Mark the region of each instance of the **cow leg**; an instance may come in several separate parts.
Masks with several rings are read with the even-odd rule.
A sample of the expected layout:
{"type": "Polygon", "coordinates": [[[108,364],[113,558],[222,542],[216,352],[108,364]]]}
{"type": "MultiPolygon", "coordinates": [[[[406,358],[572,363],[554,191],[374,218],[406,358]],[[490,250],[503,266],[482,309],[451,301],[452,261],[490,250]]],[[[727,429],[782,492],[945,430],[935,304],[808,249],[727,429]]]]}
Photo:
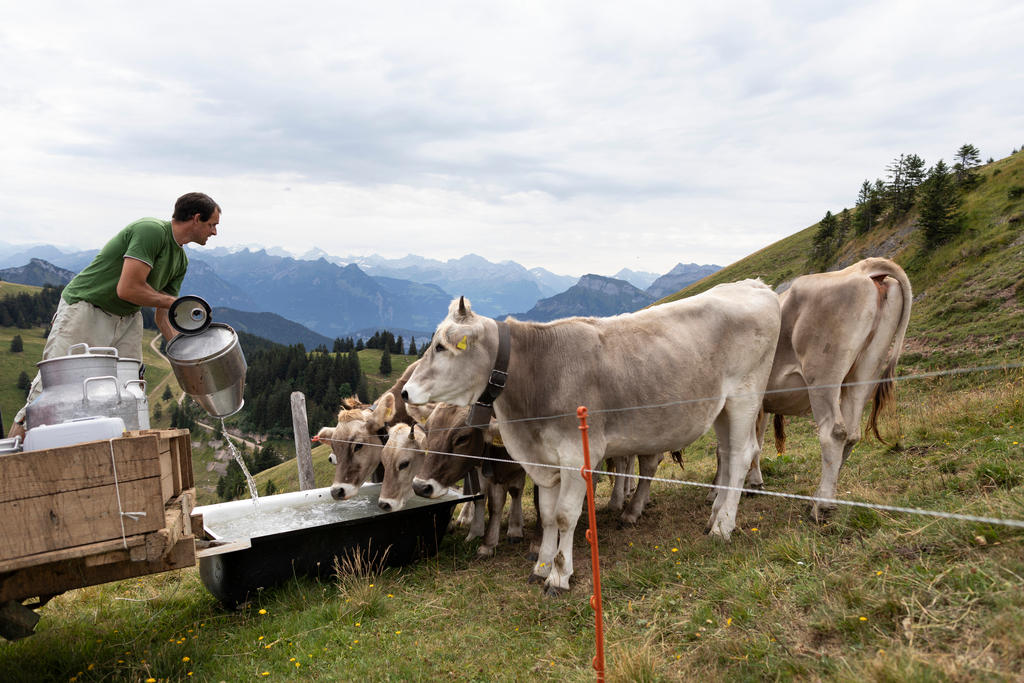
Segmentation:
{"type": "MultiPolygon", "coordinates": [[[[808,392],[822,454],[822,470],[820,482],[814,497],[828,501],[835,499],[839,471],[843,461],[843,452],[848,436],[848,430],[842,414],[839,387],[826,389],[813,389],[808,392]]],[[[811,508],[812,519],[822,523],[836,506],[833,502],[813,501],[811,508]]],[[[838,380],[828,384],[839,384],[838,380]]]]}
{"type": "Polygon", "coordinates": [[[521,543],[524,536],[524,522],[522,506],[522,500],[523,490],[525,486],[525,473],[524,471],[509,483],[509,491],[511,499],[511,504],[507,532],[507,536],[510,543],[521,543]]]}
{"type": "Polygon", "coordinates": [[[573,573],[573,560],[572,551],[574,533],[585,497],[587,488],[583,477],[570,472],[562,474],[556,509],[555,523],[558,531],[558,541],[557,552],[554,556],[552,569],[545,582],[545,594],[552,597],[569,591],[569,580],[573,573]]]}
{"type": "Polygon", "coordinates": [[[537,558],[532,572],[528,580],[529,583],[545,582],[552,569],[553,561],[558,544],[558,528],[556,524],[556,511],[559,495],[559,488],[553,486],[547,487],[538,485],[535,494],[539,502],[539,517],[542,527],[542,534],[541,543],[537,553],[537,558]]]}
{"type": "Polygon", "coordinates": [[[651,484],[651,477],[655,476],[658,467],[664,455],[662,452],[657,454],[639,456],[639,471],[640,477],[630,502],[629,509],[622,515],[621,522],[625,525],[636,525],[648,502],[651,484]]]}
{"type": "Polygon", "coordinates": [[[543,531],[542,518],[540,510],[540,500],[539,487],[535,482],[533,485],[533,498],[535,517],[535,521],[533,537],[527,556],[528,559],[535,562],[539,558],[540,541],[543,535],[543,531]]]}
{"type": "Polygon", "coordinates": [[[507,495],[507,488],[502,484],[496,483],[489,478],[484,478],[484,488],[486,492],[488,518],[483,542],[477,549],[478,556],[485,557],[490,557],[494,555],[495,548],[499,540],[501,519],[507,495]]]}
{"type": "Polygon", "coordinates": [[[624,475],[631,474],[632,470],[630,459],[626,456],[619,456],[607,460],[609,470],[616,473],[610,476],[612,485],[612,493],[606,509],[616,512],[621,512],[624,507],[626,497],[627,477],[624,475]]]}
{"type": "MultiPolygon", "coordinates": [[[[714,487],[726,485],[728,464],[723,459],[723,452],[720,440],[716,447],[716,473],[713,482],[714,487]]],[[[711,488],[704,501],[709,505],[714,503],[721,489],[715,488],[711,488]]]]}
{"type": "Polygon", "coordinates": [[[768,414],[762,410],[759,412],[756,429],[758,449],[755,457],[746,476],[746,488],[755,489],[762,489],[764,484],[762,475],[759,464],[760,462],[760,455],[763,450],[764,439],[767,426],[769,421],[768,414]]]}
{"type": "Polygon", "coordinates": [[[462,505],[458,516],[454,524],[459,527],[465,527],[471,525],[474,515],[475,500],[471,503],[467,503],[462,505]]]}
{"type": "Polygon", "coordinates": [[[758,452],[756,433],[756,418],[758,406],[751,406],[749,397],[729,398],[725,407],[716,419],[714,425],[722,455],[720,462],[727,465],[727,473],[724,482],[731,488],[727,490],[720,489],[712,508],[711,518],[709,522],[709,533],[728,542],[735,527],[741,487],[752,463],[758,452]]]}

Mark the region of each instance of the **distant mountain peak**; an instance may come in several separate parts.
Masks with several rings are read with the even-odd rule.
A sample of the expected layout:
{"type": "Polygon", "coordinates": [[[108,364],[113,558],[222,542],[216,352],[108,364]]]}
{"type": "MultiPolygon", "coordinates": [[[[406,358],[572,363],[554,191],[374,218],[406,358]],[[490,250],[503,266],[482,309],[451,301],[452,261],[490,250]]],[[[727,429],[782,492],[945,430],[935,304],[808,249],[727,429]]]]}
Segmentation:
{"type": "Polygon", "coordinates": [[[0,270],[0,280],[18,284],[37,286],[51,285],[63,287],[74,277],[75,273],[55,265],[45,260],[33,257],[25,266],[8,268],[0,270]]]}

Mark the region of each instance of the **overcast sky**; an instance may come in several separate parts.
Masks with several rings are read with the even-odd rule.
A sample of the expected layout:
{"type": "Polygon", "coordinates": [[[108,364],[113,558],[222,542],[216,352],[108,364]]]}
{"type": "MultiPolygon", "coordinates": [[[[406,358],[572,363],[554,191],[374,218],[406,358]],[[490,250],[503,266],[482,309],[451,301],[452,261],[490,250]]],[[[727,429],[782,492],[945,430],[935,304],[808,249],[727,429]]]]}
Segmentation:
{"type": "Polygon", "coordinates": [[[852,207],[862,180],[884,177],[887,164],[901,153],[918,153],[929,166],[969,141],[987,158],[1003,158],[1024,142],[1024,2],[1003,2],[608,2],[172,2],[3,2],[0,32],[0,241],[97,248],[122,226],[143,215],[169,218],[175,197],[189,190],[207,191],[225,208],[220,232],[207,246],[277,245],[299,254],[316,246],[338,256],[413,253],[442,260],[470,253],[567,274],[612,274],[622,268],[664,273],[678,262],[727,264],[819,220],[826,211],[852,207]]]}

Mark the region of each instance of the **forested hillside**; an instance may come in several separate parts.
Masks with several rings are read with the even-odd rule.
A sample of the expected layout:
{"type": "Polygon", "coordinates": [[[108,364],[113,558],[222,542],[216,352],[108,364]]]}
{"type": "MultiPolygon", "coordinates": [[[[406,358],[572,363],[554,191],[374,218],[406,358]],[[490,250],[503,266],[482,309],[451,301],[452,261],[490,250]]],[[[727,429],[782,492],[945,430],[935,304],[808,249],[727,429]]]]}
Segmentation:
{"type": "Polygon", "coordinates": [[[906,270],[914,291],[914,305],[902,365],[924,370],[1020,361],[1024,354],[1024,192],[1024,148],[1008,157],[980,165],[978,151],[968,144],[957,150],[952,168],[939,159],[927,171],[917,155],[902,155],[887,166],[885,178],[862,184],[856,205],[850,209],[828,209],[821,221],[755,253],[665,299],[669,301],[699,293],[719,283],[757,276],[775,288],[802,274],[839,269],[868,256],[892,257],[906,270]]]}

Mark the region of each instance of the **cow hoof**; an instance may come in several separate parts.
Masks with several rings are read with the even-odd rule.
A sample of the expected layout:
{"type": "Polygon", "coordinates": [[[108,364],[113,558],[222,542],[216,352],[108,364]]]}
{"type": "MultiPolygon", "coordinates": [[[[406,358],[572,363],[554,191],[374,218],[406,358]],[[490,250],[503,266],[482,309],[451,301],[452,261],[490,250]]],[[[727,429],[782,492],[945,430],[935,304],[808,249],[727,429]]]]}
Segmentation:
{"type": "Polygon", "coordinates": [[[545,585],[543,593],[545,597],[557,598],[569,592],[569,589],[565,588],[561,588],[556,586],[550,585],[545,585]]]}
{"type": "Polygon", "coordinates": [[[480,545],[477,550],[477,556],[481,558],[489,558],[493,557],[495,553],[495,547],[480,545]]]}
{"type": "Polygon", "coordinates": [[[521,536],[508,536],[507,541],[511,544],[521,544],[525,539],[521,536]]]}
{"type": "Polygon", "coordinates": [[[546,577],[543,577],[535,573],[531,573],[528,578],[527,583],[531,585],[534,584],[544,583],[546,581],[546,577]]]}
{"type": "Polygon", "coordinates": [[[828,523],[833,515],[836,509],[835,507],[816,507],[812,506],[810,510],[810,518],[816,523],[822,525],[828,523]]]}
{"type": "MultiPolygon", "coordinates": [[[[762,482],[762,484],[747,484],[746,487],[749,490],[754,490],[758,491],[763,490],[764,486],[762,482]]],[[[756,494],[747,492],[743,492],[742,496],[747,497],[758,495],[756,494]]]]}
{"type": "Polygon", "coordinates": [[[625,529],[634,528],[638,526],[639,519],[631,519],[623,517],[624,518],[620,518],[617,525],[618,529],[625,529]]]}
{"type": "Polygon", "coordinates": [[[539,556],[538,552],[532,550],[528,552],[527,557],[528,561],[532,562],[536,562],[538,560],[539,556]]]}

